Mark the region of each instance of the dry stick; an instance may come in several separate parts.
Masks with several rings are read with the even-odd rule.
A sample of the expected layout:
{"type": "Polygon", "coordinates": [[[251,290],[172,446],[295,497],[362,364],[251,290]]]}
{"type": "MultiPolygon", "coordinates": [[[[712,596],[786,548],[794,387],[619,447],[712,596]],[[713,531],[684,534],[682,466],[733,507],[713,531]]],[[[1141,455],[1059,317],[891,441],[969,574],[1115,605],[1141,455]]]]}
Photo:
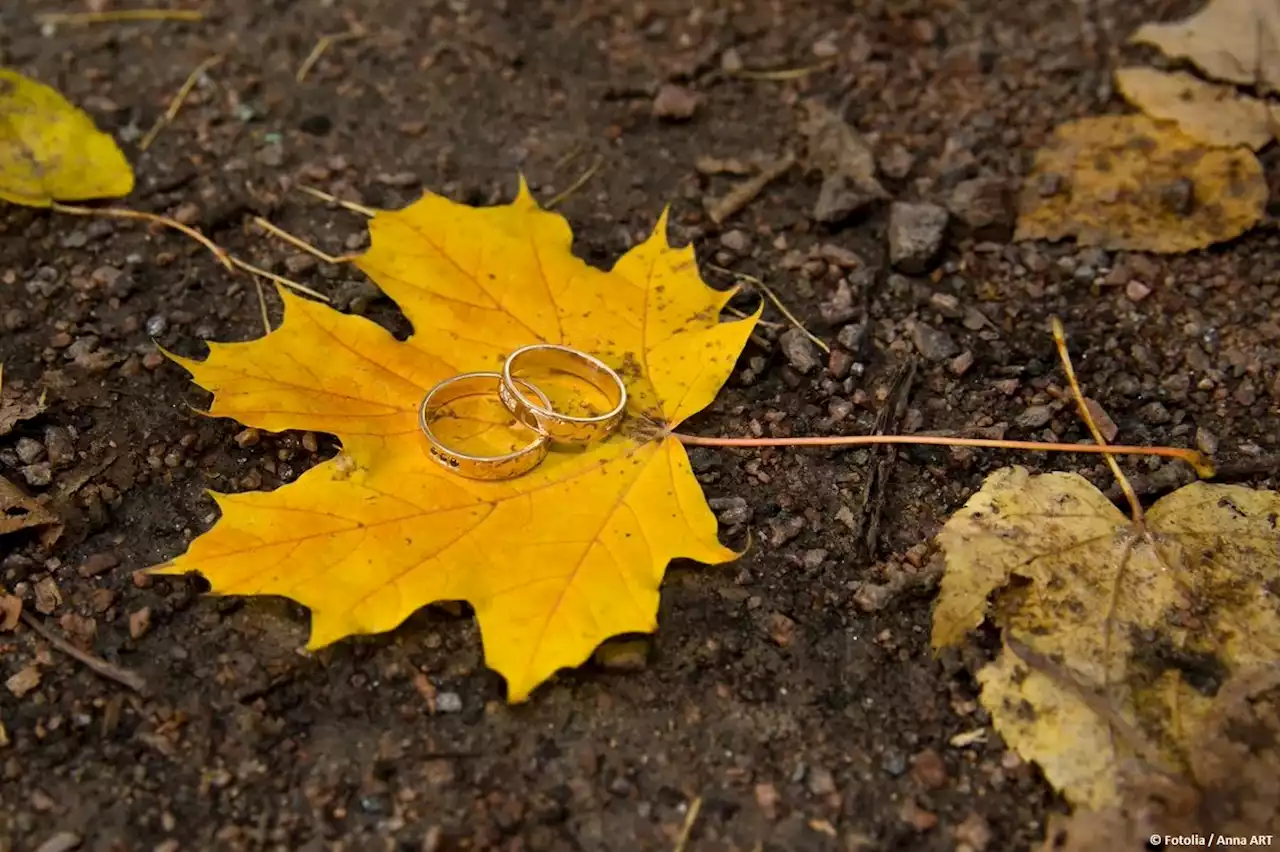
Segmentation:
{"type": "Polygon", "coordinates": [[[824,70],[835,64],[836,60],[833,58],[813,65],[789,69],[761,70],[743,69],[728,73],[730,77],[749,80],[776,81],[788,81],[802,78],[814,73],[824,70]]]}
{"type": "Polygon", "coordinates": [[[260,279],[254,276],[253,280],[256,290],[265,332],[266,334],[270,334],[272,330],[266,301],[265,292],[260,279]]]}
{"type": "Polygon", "coordinates": [[[709,269],[741,281],[745,281],[760,289],[773,303],[790,323],[803,333],[823,351],[830,355],[830,348],[826,343],[807,330],[763,281],[753,276],[743,273],[736,272],[713,264],[707,264],[709,269]]]}
{"type": "Polygon", "coordinates": [[[206,18],[203,12],[191,10],[140,9],[99,12],[77,13],[52,13],[35,16],[38,24],[81,24],[153,21],[176,21],[199,22],[206,18]]]}
{"type": "Polygon", "coordinates": [[[751,203],[763,190],[768,184],[785,174],[796,162],[794,154],[788,151],[782,158],[765,166],[760,173],[739,183],[722,198],[708,205],[707,212],[713,223],[719,225],[751,203]]]}
{"type": "Polygon", "coordinates": [[[141,141],[139,147],[143,151],[147,150],[161,130],[175,119],[183,104],[196,84],[201,74],[205,72],[222,61],[222,56],[214,56],[204,61],[192,71],[168,107],[165,113],[159,118],[141,141]]]}
{"type": "Polygon", "coordinates": [[[993,448],[1047,452],[1087,453],[1160,456],[1180,459],[1193,466],[1200,476],[1207,478],[1213,475],[1214,467],[1202,453],[1187,448],[1120,445],[1100,446],[1096,445],[934,436],[863,435],[849,436],[770,438],[720,438],[671,433],[673,437],[687,445],[726,447],[821,446],[842,446],[880,444],[895,444],[993,448]]]}
{"type": "Polygon", "coordinates": [[[33,616],[23,611],[20,616],[25,624],[58,650],[79,661],[99,675],[124,685],[143,695],[148,692],[144,678],[136,672],[117,666],[77,648],[48,629],[33,616]]]}
{"type": "Polygon", "coordinates": [[[260,268],[238,258],[230,257],[231,262],[236,266],[255,275],[270,280],[297,292],[301,293],[326,303],[332,302],[328,297],[304,285],[260,268]]]}
{"type": "Polygon", "coordinates": [[[701,797],[696,797],[689,806],[681,831],[674,848],[673,852],[684,852],[701,809],[702,801],[701,797]]]}
{"type": "MultiPolygon", "coordinates": [[[[1096,424],[1089,410],[1076,376],[1066,343],[1065,330],[1061,321],[1056,317],[1052,317],[1052,331],[1056,348],[1079,412],[1090,431],[1095,443],[1102,447],[1107,447],[1107,441],[1096,424]]],[[[1144,516],[1141,504],[1129,481],[1123,472],[1113,455],[1105,454],[1106,461],[1125,495],[1131,507],[1131,517],[1135,524],[1141,524],[1144,516]]]]}
{"type": "MultiPolygon", "coordinates": [[[[786,324],[769,321],[761,319],[757,321],[757,325],[764,327],[776,329],[786,328],[786,324]]],[[[750,319],[751,315],[732,307],[726,306],[725,311],[740,319],[750,319]]]]}
{"type": "Polygon", "coordinates": [[[233,270],[232,259],[227,252],[219,247],[197,230],[168,217],[143,211],[111,207],[93,208],[62,204],[55,201],[50,206],[54,211],[75,215],[137,220],[157,223],[180,231],[198,242],[210,251],[228,270],[233,270]]]}
{"type": "Polygon", "coordinates": [[[377,215],[377,211],[358,204],[340,199],[331,194],[310,186],[299,184],[295,187],[301,191],[327,202],[335,204],[344,208],[371,218],[377,215]]]}
{"type": "Polygon", "coordinates": [[[583,187],[599,169],[604,161],[604,157],[598,154],[591,166],[565,190],[555,196],[544,205],[544,209],[550,210],[569,198],[573,194],[583,187]]]}
{"type": "Polygon", "coordinates": [[[336,265],[350,262],[358,255],[342,255],[338,256],[330,255],[317,247],[287,232],[263,218],[255,216],[252,221],[260,227],[272,234],[284,240],[299,249],[312,255],[325,262],[336,265]]]}
{"type": "Polygon", "coordinates": [[[349,30],[342,33],[325,35],[321,37],[303,62],[296,74],[296,82],[302,83],[307,75],[322,56],[332,45],[340,42],[359,38],[365,35],[363,28],[356,26],[349,30]]]}

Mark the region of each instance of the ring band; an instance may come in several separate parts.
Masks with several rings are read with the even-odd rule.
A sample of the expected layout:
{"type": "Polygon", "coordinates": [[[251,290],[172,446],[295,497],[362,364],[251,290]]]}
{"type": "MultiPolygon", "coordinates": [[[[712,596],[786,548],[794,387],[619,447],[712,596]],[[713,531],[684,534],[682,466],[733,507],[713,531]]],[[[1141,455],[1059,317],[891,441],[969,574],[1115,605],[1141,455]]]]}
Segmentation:
{"type": "MultiPolygon", "coordinates": [[[[514,478],[529,472],[540,464],[548,453],[548,438],[535,430],[531,418],[512,411],[520,424],[533,432],[534,438],[528,445],[506,454],[495,456],[482,456],[459,451],[446,446],[431,428],[433,416],[449,403],[472,396],[492,397],[502,384],[502,375],[495,372],[471,372],[457,375],[439,382],[424,396],[419,411],[419,424],[429,443],[428,453],[438,463],[452,472],[470,479],[494,481],[514,478]]],[[[536,386],[522,380],[516,380],[548,407],[551,403],[536,386]]]]}
{"type": "Polygon", "coordinates": [[[534,344],[514,350],[504,363],[498,394],[506,408],[536,431],[556,442],[572,444],[585,444],[607,437],[621,421],[627,402],[626,387],[618,374],[597,358],[566,346],[551,344],[534,344]],[[516,382],[532,387],[514,374],[526,366],[566,373],[584,380],[603,393],[613,405],[605,414],[588,417],[576,417],[556,412],[543,394],[536,394],[543,405],[536,405],[517,390],[516,382]]]}

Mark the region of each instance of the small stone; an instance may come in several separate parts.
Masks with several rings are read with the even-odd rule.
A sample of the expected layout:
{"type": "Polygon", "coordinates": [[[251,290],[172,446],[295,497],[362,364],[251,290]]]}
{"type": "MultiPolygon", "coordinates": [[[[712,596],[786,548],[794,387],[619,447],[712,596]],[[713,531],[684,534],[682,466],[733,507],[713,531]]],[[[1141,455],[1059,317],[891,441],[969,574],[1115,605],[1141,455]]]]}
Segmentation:
{"type": "Polygon", "coordinates": [[[249,448],[255,446],[260,442],[261,434],[259,430],[254,428],[246,428],[235,435],[233,439],[236,444],[241,448],[249,448]]]}
{"type": "Polygon", "coordinates": [[[136,640],[144,636],[150,630],[152,613],[150,607],[144,607],[130,614],[128,620],[129,633],[132,639],[136,640]]]}
{"type": "Polygon", "coordinates": [[[975,363],[975,357],[971,351],[965,350],[951,361],[948,366],[952,374],[958,377],[962,377],[975,363]]]}
{"type": "Polygon", "coordinates": [[[864,348],[869,338],[870,327],[865,323],[855,323],[843,327],[837,334],[837,342],[856,357],[864,348]]]}
{"type": "Polygon", "coordinates": [[[960,182],[954,189],[948,202],[950,212],[979,239],[997,239],[1013,224],[1013,205],[1008,186],[1003,179],[992,176],[981,176],[960,182]]]}
{"type": "Polygon", "coordinates": [[[59,426],[49,426],[44,433],[45,447],[50,463],[56,467],[60,467],[74,462],[76,458],[75,447],[69,432],[66,428],[59,426]]]}
{"type": "Polygon", "coordinates": [[[780,797],[774,785],[767,783],[757,783],[754,788],[755,799],[762,813],[767,819],[774,820],[778,815],[778,805],[780,801],[780,797]]]}
{"type": "Polygon", "coordinates": [[[307,431],[301,437],[300,442],[304,449],[309,453],[313,454],[319,451],[319,447],[318,440],[314,432],[307,431]]]}
{"type": "Polygon", "coordinates": [[[838,397],[830,400],[828,407],[828,412],[833,422],[839,422],[844,420],[853,412],[854,406],[851,401],[842,397],[838,397]]]}
{"type": "Polygon", "coordinates": [[[39,686],[41,679],[41,672],[37,665],[33,663],[27,665],[6,680],[6,687],[15,697],[21,698],[39,686]]]}
{"type": "Polygon", "coordinates": [[[458,693],[449,691],[450,692],[438,692],[436,696],[436,711],[440,713],[457,713],[462,711],[463,707],[462,700],[458,693]]]}
{"type": "Polygon", "coordinates": [[[836,291],[830,299],[820,304],[819,309],[824,321],[833,326],[845,323],[857,316],[860,311],[855,303],[853,292],[847,280],[842,278],[837,285],[836,291]]]}
{"type": "Polygon", "coordinates": [[[667,84],[662,86],[653,100],[652,113],[657,118],[669,121],[685,121],[693,117],[699,105],[700,100],[698,96],[686,88],[675,84],[667,84]]]}
{"type": "Polygon", "coordinates": [[[195,225],[200,219],[200,209],[195,203],[187,202],[180,205],[172,214],[172,218],[184,225],[195,225]]]}
{"type": "Polygon", "coordinates": [[[913,777],[923,786],[927,789],[934,790],[939,789],[945,785],[947,780],[947,772],[945,764],[939,754],[931,749],[925,749],[913,757],[911,761],[911,772],[913,777]]]}
{"type": "Polygon", "coordinates": [[[83,841],[82,837],[72,832],[66,831],[61,831],[52,836],[35,849],[35,852],[70,852],[80,847],[83,841]]]}
{"type": "Polygon", "coordinates": [[[738,254],[744,254],[748,252],[751,244],[750,239],[747,234],[740,230],[735,229],[722,234],[720,238],[720,242],[725,248],[738,254]]]}
{"type": "Polygon", "coordinates": [[[33,464],[42,459],[45,454],[45,448],[39,441],[26,437],[18,439],[15,445],[15,452],[23,464],[33,464]]]}
{"type": "Polygon", "coordinates": [[[89,556],[77,569],[80,576],[87,578],[99,575],[114,568],[120,563],[115,555],[108,553],[97,553],[89,556]]]}
{"type": "Polygon", "coordinates": [[[106,612],[111,607],[115,600],[116,594],[113,590],[106,588],[96,588],[91,593],[89,599],[90,609],[96,614],[100,615],[106,612]]]}
{"type": "Polygon", "coordinates": [[[892,144],[878,159],[880,171],[888,177],[899,180],[908,177],[915,164],[915,157],[906,147],[900,144],[892,144]]]}
{"type": "Polygon", "coordinates": [[[1195,434],[1195,440],[1197,448],[1205,454],[1211,457],[1217,453],[1219,442],[1215,434],[1203,427],[1197,427],[1195,434]]]}
{"type": "Polygon", "coordinates": [[[836,224],[844,221],[877,200],[877,196],[861,190],[845,175],[836,173],[826,176],[821,184],[812,215],[815,221],[827,224],[836,224]]]}
{"type": "Polygon", "coordinates": [[[603,668],[613,671],[634,672],[643,671],[647,666],[650,644],[648,639],[636,639],[634,640],[615,640],[607,642],[597,648],[593,655],[595,662],[603,668]]]}
{"type": "Polygon", "coordinates": [[[791,328],[782,334],[779,341],[783,353],[791,367],[802,373],[808,373],[820,365],[820,361],[817,348],[804,332],[797,328],[791,328]]]}
{"type": "Polygon", "coordinates": [[[38,488],[46,487],[52,482],[52,472],[51,465],[47,462],[40,463],[23,466],[20,471],[28,485],[38,488]]]}
{"type": "Polygon", "coordinates": [[[744,69],[745,64],[739,52],[734,48],[729,48],[724,51],[721,56],[721,69],[728,74],[735,74],[744,69]]]}
{"type": "Polygon", "coordinates": [[[147,589],[153,586],[155,581],[155,577],[144,569],[133,571],[131,577],[132,583],[136,588],[143,589],[147,589]]]}
{"type": "Polygon", "coordinates": [[[789,647],[794,640],[796,624],[790,617],[776,611],[768,617],[768,628],[771,639],[781,647],[789,647]]]}
{"type": "Polygon", "coordinates": [[[47,576],[36,583],[34,590],[35,594],[35,608],[40,613],[46,615],[52,614],[63,602],[62,596],[56,581],[51,577],[47,576]]]}
{"type": "Polygon", "coordinates": [[[783,517],[771,519],[768,525],[769,529],[768,539],[771,544],[776,547],[784,545],[797,537],[804,528],[804,518],[799,516],[783,517]]]}
{"type": "Polygon", "coordinates": [[[1118,427],[1099,403],[1085,396],[1084,402],[1087,410],[1105,441],[1109,443],[1114,441],[1119,431],[1118,427]]]}
{"type": "Polygon", "coordinates": [[[979,310],[973,307],[969,307],[965,309],[962,323],[965,328],[972,331],[980,330],[989,324],[987,317],[979,310]]]}
{"type": "Polygon", "coordinates": [[[165,363],[166,358],[158,352],[147,352],[142,359],[142,366],[149,371],[153,371],[165,363]]]}
{"type": "Polygon", "coordinates": [[[1053,415],[1052,409],[1046,405],[1033,405],[1024,410],[1015,420],[1015,425],[1022,429],[1028,430],[1041,428],[1049,423],[1053,415]]]}
{"type": "Polygon", "coordinates": [[[865,266],[865,262],[856,252],[832,243],[825,243],[819,247],[819,256],[824,259],[842,268],[849,269],[857,269],[865,266]]]}
{"type": "Polygon", "coordinates": [[[930,295],[929,305],[945,317],[953,319],[960,318],[963,314],[959,298],[953,294],[940,292],[935,292],[930,295]]]}
{"type": "Polygon", "coordinates": [[[1141,301],[1151,294],[1152,289],[1140,281],[1135,279],[1129,281],[1125,289],[1126,296],[1132,301],[1136,303],[1141,301]]]}
{"type": "Polygon", "coordinates": [[[1168,410],[1162,403],[1156,401],[1147,404],[1138,409],[1138,416],[1146,423],[1152,425],[1163,425],[1171,422],[1172,416],[1168,410]]]}
{"type": "Polygon", "coordinates": [[[922,274],[929,271],[940,252],[944,241],[949,214],[943,207],[929,203],[896,202],[891,205],[888,232],[890,262],[896,269],[909,274],[922,274]]]}
{"type": "Polygon", "coordinates": [[[834,349],[830,355],[828,361],[828,371],[835,379],[843,379],[848,376],[855,361],[852,355],[841,349],[834,349]]]}
{"type": "Polygon", "coordinates": [[[913,344],[921,356],[931,361],[943,361],[958,354],[959,348],[950,335],[925,323],[917,321],[913,323],[910,331],[913,344]]]}
{"type": "Polygon", "coordinates": [[[981,815],[975,812],[971,812],[962,823],[953,829],[954,836],[959,843],[966,845],[974,852],[983,852],[990,843],[992,837],[992,833],[988,823],[981,815]]]}
{"type": "Polygon", "coordinates": [[[900,812],[900,817],[903,822],[911,826],[920,832],[925,832],[935,827],[939,821],[937,815],[920,807],[913,798],[908,798],[900,812]]]}
{"type": "Polygon", "coordinates": [[[720,522],[728,526],[733,526],[749,522],[752,518],[753,512],[751,505],[745,498],[738,497],[709,498],[708,504],[712,510],[717,513],[717,517],[720,522]]]}
{"type": "Polygon", "coordinates": [[[809,768],[806,781],[810,792],[818,796],[825,796],[837,792],[833,774],[822,766],[814,766],[809,768]]]}

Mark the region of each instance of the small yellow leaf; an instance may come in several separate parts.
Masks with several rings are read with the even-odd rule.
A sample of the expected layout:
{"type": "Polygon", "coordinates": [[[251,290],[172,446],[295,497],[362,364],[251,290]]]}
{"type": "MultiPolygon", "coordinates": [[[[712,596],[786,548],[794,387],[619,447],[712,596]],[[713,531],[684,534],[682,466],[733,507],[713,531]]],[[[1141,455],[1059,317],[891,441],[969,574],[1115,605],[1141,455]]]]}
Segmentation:
{"type": "Polygon", "coordinates": [[[1116,81],[1121,94],[1133,105],[1152,118],[1173,121],[1183,133],[1197,141],[1210,146],[1227,147],[1243,145],[1256,151],[1268,144],[1280,126],[1280,108],[1243,93],[1231,86],[1209,83],[1185,72],[1165,72],[1143,67],[1130,67],[1117,70],[1116,81]]]}
{"type": "Polygon", "coordinates": [[[1234,672],[1280,659],[1280,611],[1274,594],[1280,579],[1280,494],[1237,486],[1194,483],[1156,502],[1142,527],[1134,525],[1094,487],[1076,474],[1056,473],[1034,476],[1017,466],[997,471],[939,533],[947,564],[934,614],[933,647],[953,646],[987,617],[1003,630],[1006,648],[980,675],[983,702],[1002,736],[1025,758],[1040,763],[1046,777],[1072,804],[1098,810],[1116,798],[1125,761],[1136,758],[1176,771],[1186,771],[1186,756],[1208,729],[1213,695],[1234,672]],[[1017,643],[1063,671],[1049,671],[1012,649],[1017,643]]]}
{"type": "Polygon", "coordinates": [[[0,68],[0,199],[29,206],[47,207],[53,202],[119,197],[130,193],[134,185],[133,171],[112,138],[98,130],[89,116],[71,104],[55,90],[8,69],[0,68]]]}
{"type": "Polygon", "coordinates": [[[1280,89],[1280,4],[1273,0],[1209,0],[1198,13],[1181,21],[1166,23],[1147,23],[1138,29],[1130,41],[1154,46],[1170,57],[1188,59],[1210,76],[1228,82],[1272,90],[1280,89]]]}
{"type": "MultiPolygon", "coordinates": [[[[717,564],[735,556],[717,540],[717,526],[680,442],[668,434],[676,424],[708,405],[730,373],[755,321],[720,322],[720,312],[732,294],[711,289],[699,278],[691,246],[675,250],[667,244],[665,215],[652,235],[606,272],[589,266],[571,253],[571,232],[563,217],[540,209],[523,186],[512,205],[476,209],[430,194],[401,211],[379,213],[371,222],[372,248],[357,261],[413,322],[414,335],[402,343],[374,323],[284,293],[284,325],[259,341],[213,346],[205,362],[182,361],[200,385],[216,394],[210,413],[268,430],[303,429],[336,433],[344,453],[306,472],[298,481],[271,492],[216,496],[222,519],[163,571],[204,573],[217,594],[282,594],[312,609],[311,648],[351,635],[389,631],[428,602],[467,600],[476,608],[488,665],[507,677],[509,700],[518,701],[559,668],[580,665],[607,637],[655,630],[659,587],[668,561],[679,556],[717,564]],[[418,403],[434,383],[463,371],[497,370],[512,350],[534,342],[564,343],[604,360],[624,377],[630,397],[620,431],[580,452],[553,450],[542,465],[523,477],[503,482],[480,482],[457,477],[429,459],[417,421],[418,403]]],[[[479,452],[510,449],[515,438],[497,401],[479,401],[442,425],[442,438],[479,452]]],[[[561,411],[574,395],[538,382],[561,411]]]]}
{"type": "Polygon", "coordinates": [[[1140,115],[1092,117],[1059,125],[1049,143],[1038,151],[1032,173],[1022,189],[1015,240],[1075,238],[1079,244],[1106,248],[1172,253],[1185,252],[1233,239],[1248,230],[1264,215],[1269,190],[1259,161],[1248,150],[1203,147],[1169,123],[1159,123],[1140,115]]]}

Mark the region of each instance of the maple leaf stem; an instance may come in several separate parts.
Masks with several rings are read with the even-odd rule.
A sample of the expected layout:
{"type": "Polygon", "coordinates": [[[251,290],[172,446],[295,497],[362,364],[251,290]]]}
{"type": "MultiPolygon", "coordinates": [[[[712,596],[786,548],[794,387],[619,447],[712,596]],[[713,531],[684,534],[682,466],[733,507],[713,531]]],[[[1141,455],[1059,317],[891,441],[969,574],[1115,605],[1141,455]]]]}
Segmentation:
{"type": "Polygon", "coordinates": [[[150,222],[163,225],[181,232],[198,242],[206,248],[229,270],[235,271],[227,252],[218,246],[199,231],[171,218],[157,214],[125,208],[106,207],[94,208],[63,204],[55,201],[50,204],[50,208],[58,212],[74,215],[137,220],[150,222]]]}
{"type": "Polygon", "coordinates": [[[1163,456],[1182,460],[1190,464],[1201,477],[1212,477],[1214,470],[1213,465],[1205,455],[1193,449],[1170,447],[1148,447],[1132,445],[1109,445],[1079,444],[940,436],[874,435],[815,437],[760,438],[708,437],[674,433],[670,435],[687,445],[721,447],[848,446],[878,444],[897,444],[993,448],[1045,452],[1056,452],[1163,456]]]}

